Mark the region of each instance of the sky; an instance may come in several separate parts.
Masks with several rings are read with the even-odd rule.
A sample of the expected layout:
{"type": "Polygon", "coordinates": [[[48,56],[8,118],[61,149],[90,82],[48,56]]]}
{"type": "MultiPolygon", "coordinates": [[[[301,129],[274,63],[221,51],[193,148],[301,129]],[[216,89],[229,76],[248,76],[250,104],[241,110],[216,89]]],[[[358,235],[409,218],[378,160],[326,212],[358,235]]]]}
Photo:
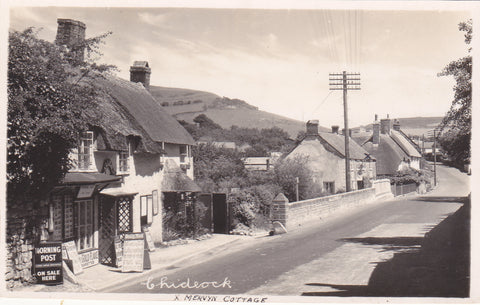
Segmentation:
{"type": "Polygon", "coordinates": [[[411,10],[390,9],[372,10],[368,8],[350,9],[297,9],[186,8],[52,7],[27,7],[10,7],[10,30],[22,30],[28,27],[42,28],[38,37],[51,41],[55,39],[58,18],[68,18],[82,21],[87,25],[86,35],[90,38],[112,30],[101,49],[103,56],[99,61],[116,65],[122,78],[129,79],[129,68],[135,60],[147,60],[152,70],[151,85],[194,89],[211,92],[222,96],[241,99],[266,111],[304,121],[317,118],[322,126],[343,125],[343,103],[342,92],[329,90],[329,73],[356,72],[361,74],[361,90],[348,92],[349,126],[356,126],[371,123],[376,113],[382,118],[389,114],[391,118],[423,116],[443,116],[448,110],[453,99],[453,78],[437,75],[447,63],[468,54],[463,34],[458,29],[458,23],[472,17],[468,10],[438,9],[426,10],[422,8],[411,10]]]}

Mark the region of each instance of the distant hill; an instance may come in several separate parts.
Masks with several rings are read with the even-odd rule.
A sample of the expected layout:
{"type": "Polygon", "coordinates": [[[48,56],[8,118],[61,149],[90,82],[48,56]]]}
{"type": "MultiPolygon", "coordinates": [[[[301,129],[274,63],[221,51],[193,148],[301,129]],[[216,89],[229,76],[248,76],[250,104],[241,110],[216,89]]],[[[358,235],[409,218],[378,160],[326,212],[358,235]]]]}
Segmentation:
{"type": "MultiPolygon", "coordinates": [[[[191,123],[195,117],[200,114],[204,114],[218,124],[223,128],[229,128],[234,125],[241,127],[246,127],[262,129],[263,128],[279,127],[289,133],[292,138],[296,137],[299,131],[305,130],[305,123],[301,121],[259,110],[257,106],[253,106],[242,100],[224,97],[208,92],[187,89],[150,86],[150,92],[165,109],[169,113],[179,120],[184,120],[191,123]]],[[[329,129],[323,127],[319,127],[320,131],[328,131],[329,129]]]]}
{"type": "MultiPolygon", "coordinates": [[[[443,118],[444,117],[414,117],[412,118],[398,118],[400,125],[401,130],[407,134],[415,136],[420,136],[427,133],[427,132],[432,130],[439,125],[443,118]]],[[[369,124],[365,126],[359,126],[368,129],[372,129],[372,124],[369,124]]]]}

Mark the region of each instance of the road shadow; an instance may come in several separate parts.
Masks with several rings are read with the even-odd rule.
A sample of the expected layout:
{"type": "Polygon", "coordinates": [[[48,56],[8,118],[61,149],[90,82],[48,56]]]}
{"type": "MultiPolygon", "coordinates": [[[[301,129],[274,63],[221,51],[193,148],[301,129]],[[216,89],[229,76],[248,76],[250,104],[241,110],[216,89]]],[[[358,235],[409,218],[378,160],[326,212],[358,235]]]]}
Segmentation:
{"type": "Polygon", "coordinates": [[[367,245],[381,245],[384,250],[393,250],[397,253],[389,260],[378,263],[371,275],[367,285],[347,285],[323,283],[307,283],[308,286],[328,287],[335,290],[331,291],[303,292],[302,296],[338,296],[342,297],[361,296],[394,297],[469,297],[470,275],[470,202],[467,198],[463,198],[464,205],[453,214],[446,218],[421,238],[412,237],[375,238],[371,237],[342,239],[342,241],[360,243],[367,245]]]}
{"type": "Polygon", "coordinates": [[[464,197],[446,196],[420,196],[412,199],[412,201],[416,201],[433,202],[438,202],[455,203],[453,202],[460,203],[465,203],[468,197],[464,197]]]}

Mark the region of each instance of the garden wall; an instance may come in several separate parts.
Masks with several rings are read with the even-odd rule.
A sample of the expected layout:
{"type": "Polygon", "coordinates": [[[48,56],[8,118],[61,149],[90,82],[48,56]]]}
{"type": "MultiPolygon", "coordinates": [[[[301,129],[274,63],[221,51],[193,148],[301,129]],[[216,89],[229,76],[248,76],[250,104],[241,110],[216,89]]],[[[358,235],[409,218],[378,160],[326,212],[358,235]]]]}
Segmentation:
{"type": "Polygon", "coordinates": [[[371,203],[379,199],[384,199],[393,197],[390,191],[390,184],[388,179],[384,179],[385,181],[380,180],[371,188],[312,199],[289,203],[287,198],[283,194],[279,194],[274,200],[272,204],[272,221],[278,221],[288,229],[293,229],[314,220],[319,220],[333,213],[343,209],[371,203]]]}

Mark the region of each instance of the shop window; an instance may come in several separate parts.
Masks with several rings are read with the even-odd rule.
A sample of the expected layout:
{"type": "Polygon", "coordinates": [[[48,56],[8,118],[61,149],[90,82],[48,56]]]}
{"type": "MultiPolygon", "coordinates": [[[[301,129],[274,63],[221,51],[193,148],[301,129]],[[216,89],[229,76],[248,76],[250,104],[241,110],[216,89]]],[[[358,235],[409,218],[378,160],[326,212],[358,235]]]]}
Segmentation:
{"type": "Polygon", "coordinates": [[[323,182],[323,187],[325,192],[330,194],[334,194],[335,190],[335,182],[323,182]]]}
{"type": "Polygon", "coordinates": [[[81,134],[79,147],[78,150],[78,169],[81,170],[89,170],[93,162],[93,132],[91,131],[86,131],[81,134]]]}
{"type": "Polygon", "coordinates": [[[129,153],[126,151],[120,151],[119,154],[119,161],[118,172],[121,173],[128,173],[129,167],[128,163],[129,153]]]}
{"type": "Polygon", "coordinates": [[[77,250],[80,251],[90,249],[94,247],[93,234],[94,233],[93,226],[93,200],[83,200],[81,201],[77,201],[75,205],[76,207],[76,225],[75,227],[77,239],[76,240],[77,250]]]}

